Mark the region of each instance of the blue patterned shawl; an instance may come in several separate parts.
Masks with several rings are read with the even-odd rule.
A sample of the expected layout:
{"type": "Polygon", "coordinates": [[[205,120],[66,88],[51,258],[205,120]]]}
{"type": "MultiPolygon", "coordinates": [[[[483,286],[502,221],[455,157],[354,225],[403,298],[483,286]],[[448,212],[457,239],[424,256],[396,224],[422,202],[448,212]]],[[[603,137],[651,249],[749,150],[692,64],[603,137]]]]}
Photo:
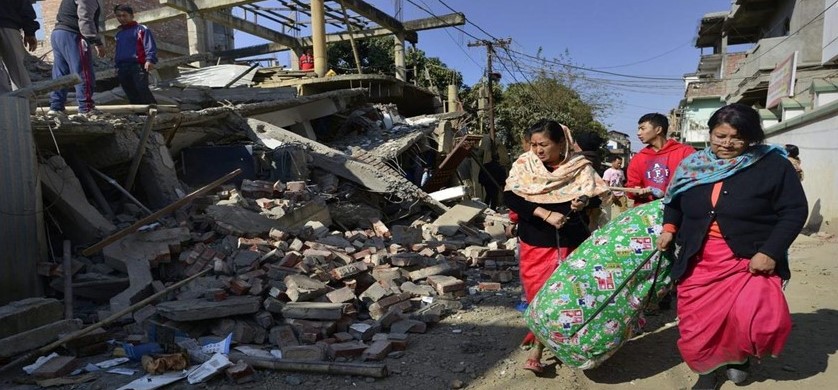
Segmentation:
{"type": "Polygon", "coordinates": [[[784,148],[774,145],[752,145],[739,156],[728,159],[718,158],[709,147],[690,155],[680,163],[667,189],[663,203],[668,204],[676,197],[689,189],[699,185],[714,183],[725,179],[752,165],[770,153],[778,153],[786,157],[786,152],[784,148]]]}

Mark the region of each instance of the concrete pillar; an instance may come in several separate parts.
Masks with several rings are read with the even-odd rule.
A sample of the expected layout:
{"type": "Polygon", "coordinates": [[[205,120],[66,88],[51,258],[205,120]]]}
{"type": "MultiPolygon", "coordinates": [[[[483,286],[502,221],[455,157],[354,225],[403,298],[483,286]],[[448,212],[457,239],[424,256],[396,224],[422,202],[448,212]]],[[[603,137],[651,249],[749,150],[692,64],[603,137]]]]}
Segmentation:
{"type": "Polygon", "coordinates": [[[458,86],[452,84],[448,86],[447,98],[448,102],[448,108],[447,112],[453,112],[457,111],[458,86]]]}
{"type": "MultiPolygon", "coordinates": [[[[189,52],[190,55],[202,53],[206,53],[208,45],[207,44],[207,33],[208,29],[206,20],[202,18],[196,13],[192,14],[188,14],[186,19],[187,23],[187,32],[189,52]]],[[[192,65],[200,66],[207,65],[203,63],[196,63],[192,65]]]]}
{"type": "Polygon", "coordinates": [[[328,63],[326,42],[325,19],[325,13],[324,0],[311,0],[311,24],[313,47],[313,51],[315,72],[319,78],[325,76],[328,69],[327,62],[328,63]]]}
{"type": "Polygon", "coordinates": [[[30,121],[28,99],[2,96],[0,100],[0,184],[0,219],[0,276],[0,305],[19,299],[43,295],[36,268],[37,262],[47,260],[40,247],[45,244],[43,225],[43,207],[40,183],[38,178],[35,146],[30,121]]]}
{"type": "Polygon", "coordinates": [[[405,81],[406,79],[405,57],[404,44],[404,34],[395,34],[394,37],[394,48],[395,70],[395,76],[398,80],[405,81]]]}

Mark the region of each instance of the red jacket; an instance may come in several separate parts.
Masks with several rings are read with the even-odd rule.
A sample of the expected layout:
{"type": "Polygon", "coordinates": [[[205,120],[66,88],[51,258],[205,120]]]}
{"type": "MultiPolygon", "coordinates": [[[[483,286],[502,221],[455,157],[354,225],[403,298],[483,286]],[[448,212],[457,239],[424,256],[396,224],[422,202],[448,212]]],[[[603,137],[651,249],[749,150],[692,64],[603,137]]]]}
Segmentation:
{"type": "MultiPolygon", "coordinates": [[[[631,159],[627,169],[626,188],[640,187],[642,188],[651,187],[665,191],[677,167],[684,158],[695,152],[694,148],[671,139],[659,150],[655,151],[651,146],[647,146],[631,159]]],[[[636,205],[649,202],[655,199],[652,195],[639,195],[627,193],[630,198],[634,199],[636,205]]]]}

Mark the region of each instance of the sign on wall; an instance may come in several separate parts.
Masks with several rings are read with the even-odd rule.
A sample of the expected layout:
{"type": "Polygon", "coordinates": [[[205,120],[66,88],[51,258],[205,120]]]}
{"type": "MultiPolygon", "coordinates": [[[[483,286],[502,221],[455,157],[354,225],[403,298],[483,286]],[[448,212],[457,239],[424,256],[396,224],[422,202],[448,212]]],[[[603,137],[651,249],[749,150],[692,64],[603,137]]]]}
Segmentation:
{"type": "Polygon", "coordinates": [[[792,97],[794,94],[794,89],[796,74],[798,51],[795,51],[788,57],[776,65],[774,69],[770,74],[767,98],[766,108],[772,108],[777,106],[784,97],[792,97]]]}

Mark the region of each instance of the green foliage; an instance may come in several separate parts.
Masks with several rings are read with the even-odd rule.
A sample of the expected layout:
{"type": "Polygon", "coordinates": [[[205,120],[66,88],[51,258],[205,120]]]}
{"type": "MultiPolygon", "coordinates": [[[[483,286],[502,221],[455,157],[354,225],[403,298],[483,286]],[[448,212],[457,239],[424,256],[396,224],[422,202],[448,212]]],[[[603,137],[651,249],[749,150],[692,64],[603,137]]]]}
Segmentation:
{"type": "MultiPolygon", "coordinates": [[[[450,82],[462,87],[462,75],[457,71],[451,69],[437,57],[428,57],[424,51],[409,47],[405,51],[405,60],[407,71],[407,78],[411,83],[414,79],[418,79],[418,84],[431,89],[435,87],[443,93],[450,82]]],[[[385,36],[356,41],[364,73],[395,75],[394,54],[394,40],[392,36],[385,36]]],[[[355,73],[356,66],[350,41],[330,43],[327,51],[329,68],[334,70],[338,73],[355,73]]]]}

